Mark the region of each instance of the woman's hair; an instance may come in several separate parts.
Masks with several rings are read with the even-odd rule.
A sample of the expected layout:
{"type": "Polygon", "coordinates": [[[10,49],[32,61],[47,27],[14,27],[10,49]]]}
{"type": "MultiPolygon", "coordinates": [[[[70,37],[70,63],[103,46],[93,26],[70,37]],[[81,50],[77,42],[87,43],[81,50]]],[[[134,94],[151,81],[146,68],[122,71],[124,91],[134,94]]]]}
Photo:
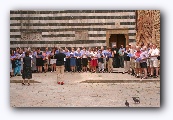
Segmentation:
{"type": "Polygon", "coordinates": [[[29,51],[27,51],[26,53],[25,51],[25,56],[27,56],[28,57],[29,55],[29,51]]]}
{"type": "Polygon", "coordinates": [[[141,49],[141,47],[140,46],[136,46],[136,49],[141,49]]]}
{"type": "Polygon", "coordinates": [[[14,50],[10,50],[10,55],[13,55],[14,54],[14,50]]]}
{"type": "Polygon", "coordinates": [[[38,50],[40,50],[39,46],[37,49],[38,50]]]}

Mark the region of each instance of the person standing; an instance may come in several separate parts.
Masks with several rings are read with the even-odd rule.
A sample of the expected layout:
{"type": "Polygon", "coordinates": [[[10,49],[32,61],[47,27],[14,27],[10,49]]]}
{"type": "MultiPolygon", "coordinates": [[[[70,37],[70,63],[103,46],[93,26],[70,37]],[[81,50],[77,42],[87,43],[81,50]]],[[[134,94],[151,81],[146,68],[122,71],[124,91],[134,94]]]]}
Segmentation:
{"type": "Polygon", "coordinates": [[[11,65],[11,72],[10,70],[11,74],[11,77],[14,77],[15,64],[16,55],[15,57],[14,52],[13,50],[10,51],[11,57],[10,55],[11,65]]]}
{"type": "Polygon", "coordinates": [[[150,57],[153,47],[153,44],[151,43],[149,43],[148,48],[148,53],[149,57],[147,61],[148,72],[148,76],[151,77],[152,77],[151,74],[151,69],[150,65],[152,64],[150,57]]]}
{"type": "Polygon", "coordinates": [[[15,61],[15,65],[14,74],[15,76],[20,75],[20,60],[19,47],[17,47],[15,52],[14,53],[15,57],[16,55],[15,61]]]}
{"type": "Polygon", "coordinates": [[[116,45],[113,45],[113,46],[112,50],[114,54],[113,61],[113,67],[118,68],[119,68],[120,64],[119,66],[119,60],[118,55],[119,57],[118,50],[118,49],[116,45]]]}
{"type": "Polygon", "coordinates": [[[99,72],[102,72],[103,74],[104,70],[104,54],[103,54],[101,49],[100,48],[98,55],[98,64],[99,72]]]}
{"type": "Polygon", "coordinates": [[[76,60],[75,51],[73,47],[72,50],[70,54],[70,61],[71,71],[74,72],[75,72],[76,62],[76,60]]]}
{"type": "Polygon", "coordinates": [[[55,54],[56,63],[57,77],[57,83],[63,85],[64,83],[64,78],[63,80],[64,74],[64,58],[67,56],[62,52],[64,51],[60,48],[58,53],[55,54]]]}
{"type": "Polygon", "coordinates": [[[42,73],[43,61],[43,56],[41,50],[40,52],[40,48],[37,48],[36,62],[37,70],[38,68],[38,73],[42,73]]]}
{"type": "MultiPolygon", "coordinates": [[[[104,55],[103,60],[104,66],[104,70],[107,70],[105,69],[106,67],[106,57],[105,57],[107,52],[102,45],[101,49],[103,57],[104,55]]],[[[114,57],[113,60],[114,62],[114,57]]]]}
{"type": "Polygon", "coordinates": [[[93,48],[90,54],[91,54],[91,72],[95,73],[96,72],[97,60],[97,53],[94,48],[93,48]]]}
{"type": "Polygon", "coordinates": [[[64,53],[66,56],[65,67],[65,71],[71,72],[70,71],[70,53],[68,49],[66,48],[65,47],[65,52],[64,53]]]}
{"type": "Polygon", "coordinates": [[[83,47],[82,56],[82,70],[83,72],[87,72],[88,59],[87,58],[87,52],[85,47],[83,47]]]}
{"type": "Polygon", "coordinates": [[[88,65],[88,68],[91,73],[92,68],[91,65],[91,57],[93,53],[92,54],[92,49],[90,47],[87,52],[88,65]]]}
{"type": "Polygon", "coordinates": [[[125,47],[124,49],[123,45],[121,45],[121,49],[120,47],[118,54],[119,52],[120,65],[121,68],[124,68],[124,55],[125,47]]]}
{"type": "Polygon", "coordinates": [[[22,76],[23,80],[22,85],[25,85],[25,79],[28,79],[28,87],[30,84],[30,80],[32,77],[32,72],[31,67],[32,61],[30,56],[29,58],[29,53],[28,50],[25,54],[25,57],[23,59],[23,72],[22,76]]]}
{"type": "Polygon", "coordinates": [[[108,71],[109,73],[113,72],[113,60],[114,54],[110,47],[109,46],[107,55],[108,63],[108,71]]]}
{"type": "Polygon", "coordinates": [[[135,56],[135,63],[136,77],[139,78],[140,77],[141,71],[140,62],[136,59],[140,58],[141,51],[139,50],[141,49],[140,46],[136,46],[136,50],[135,54],[134,58],[135,56]]]}
{"type": "Polygon", "coordinates": [[[81,59],[82,55],[81,54],[80,49],[79,47],[75,53],[76,59],[77,72],[78,71],[80,74],[81,70],[81,59]]]}
{"type": "Polygon", "coordinates": [[[56,59],[53,57],[55,57],[55,53],[56,49],[54,48],[52,48],[52,50],[50,54],[50,60],[51,68],[51,72],[56,71],[56,59]]]}
{"type": "Polygon", "coordinates": [[[159,63],[157,57],[159,56],[160,52],[157,48],[157,47],[154,43],[153,48],[151,51],[150,57],[151,61],[151,66],[150,64],[151,70],[151,76],[152,78],[154,74],[154,67],[156,70],[156,76],[153,77],[156,77],[157,79],[158,75],[158,71],[159,63]]]}
{"type": "Polygon", "coordinates": [[[129,44],[128,46],[127,44],[126,49],[124,52],[124,70],[123,74],[127,73],[126,72],[130,73],[130,57],[127,55],[130,53],[129,44]]]}
{"type": "Polygon", "coordinates": [[[19,68],[18,66],[19,75],[22,75],[23,67],[23,60],[22,62],[23,56],[23,52],[22,48],[19,48],[19,57],[18,55],[19,63],[19,68]]]}
{"type": "Polygon", "coordinates": [[[44,67],[44,72],[46,73],[48,71],[49,57],[50,51],[49,53],[48,48],[46,48],[42,55],[43,55],[43,59],[44,67]]]}
{"type": "Polygon", "coordinates": [[[141,72],[145,71],[144,72],[144,76],[143,78],[141,74],[141,79],[147,79],[147,64],[148,54],[147,47],[146,46],[142,46],[144,47],[141,49],[140,60],[141,58],[140,62],[141,72]]]}
{"type": "Polygon", "coordinates": [[[37,52],[36,54],[35,47],[32,52],[32,71],[35,72],[37,71],[36,62],[36,56],[37,52]]]}

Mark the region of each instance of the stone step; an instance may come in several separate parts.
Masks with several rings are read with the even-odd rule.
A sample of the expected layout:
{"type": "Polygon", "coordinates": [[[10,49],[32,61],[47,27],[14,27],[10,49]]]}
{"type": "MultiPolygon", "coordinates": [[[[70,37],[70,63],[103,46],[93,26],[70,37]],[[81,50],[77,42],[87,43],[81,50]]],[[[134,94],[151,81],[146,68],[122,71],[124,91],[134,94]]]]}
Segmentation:
{"type": "Polygon", "coordinates": [[[113,68],[113,72],[119,72],[117,73],[124,72],[124,68],[113,68]]]}

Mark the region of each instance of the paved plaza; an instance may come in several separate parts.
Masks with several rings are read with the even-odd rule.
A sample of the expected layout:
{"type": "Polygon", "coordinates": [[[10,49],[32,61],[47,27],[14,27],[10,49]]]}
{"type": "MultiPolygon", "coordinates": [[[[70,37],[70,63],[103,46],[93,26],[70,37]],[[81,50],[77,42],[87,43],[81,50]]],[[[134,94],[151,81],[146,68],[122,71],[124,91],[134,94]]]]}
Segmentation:
{"type": "Polygon", "coordinates": [[[57,80],[56,73],[47,72],[49,73],[33,73],[33,77],[31,81],[31,86],[22,86],[21,82],[22,78],[21,76],[12,77],[10,80],[10,106],[13,107],[125,107],[125,101],[127,100],[131,107],[160,107],[160,78],[156,78],[141,80],[140,78],[136,78],[128,74],[116,73],[65,73],[64,82],[66,83],[63,85],[58,85],[57,80]],[[134,103],[132,97],[140,97],[140,103],[134,103]]]}

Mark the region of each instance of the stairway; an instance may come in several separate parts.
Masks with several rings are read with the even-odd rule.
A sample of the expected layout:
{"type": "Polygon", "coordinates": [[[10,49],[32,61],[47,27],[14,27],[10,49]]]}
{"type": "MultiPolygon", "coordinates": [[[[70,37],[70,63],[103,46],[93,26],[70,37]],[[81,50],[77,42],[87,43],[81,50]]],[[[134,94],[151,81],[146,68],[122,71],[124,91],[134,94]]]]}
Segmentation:
{"type": "Polygon", "coordinates": [[[113,73],[120,73],[124,72],[124,68],[113,68],[113,73]]]}

